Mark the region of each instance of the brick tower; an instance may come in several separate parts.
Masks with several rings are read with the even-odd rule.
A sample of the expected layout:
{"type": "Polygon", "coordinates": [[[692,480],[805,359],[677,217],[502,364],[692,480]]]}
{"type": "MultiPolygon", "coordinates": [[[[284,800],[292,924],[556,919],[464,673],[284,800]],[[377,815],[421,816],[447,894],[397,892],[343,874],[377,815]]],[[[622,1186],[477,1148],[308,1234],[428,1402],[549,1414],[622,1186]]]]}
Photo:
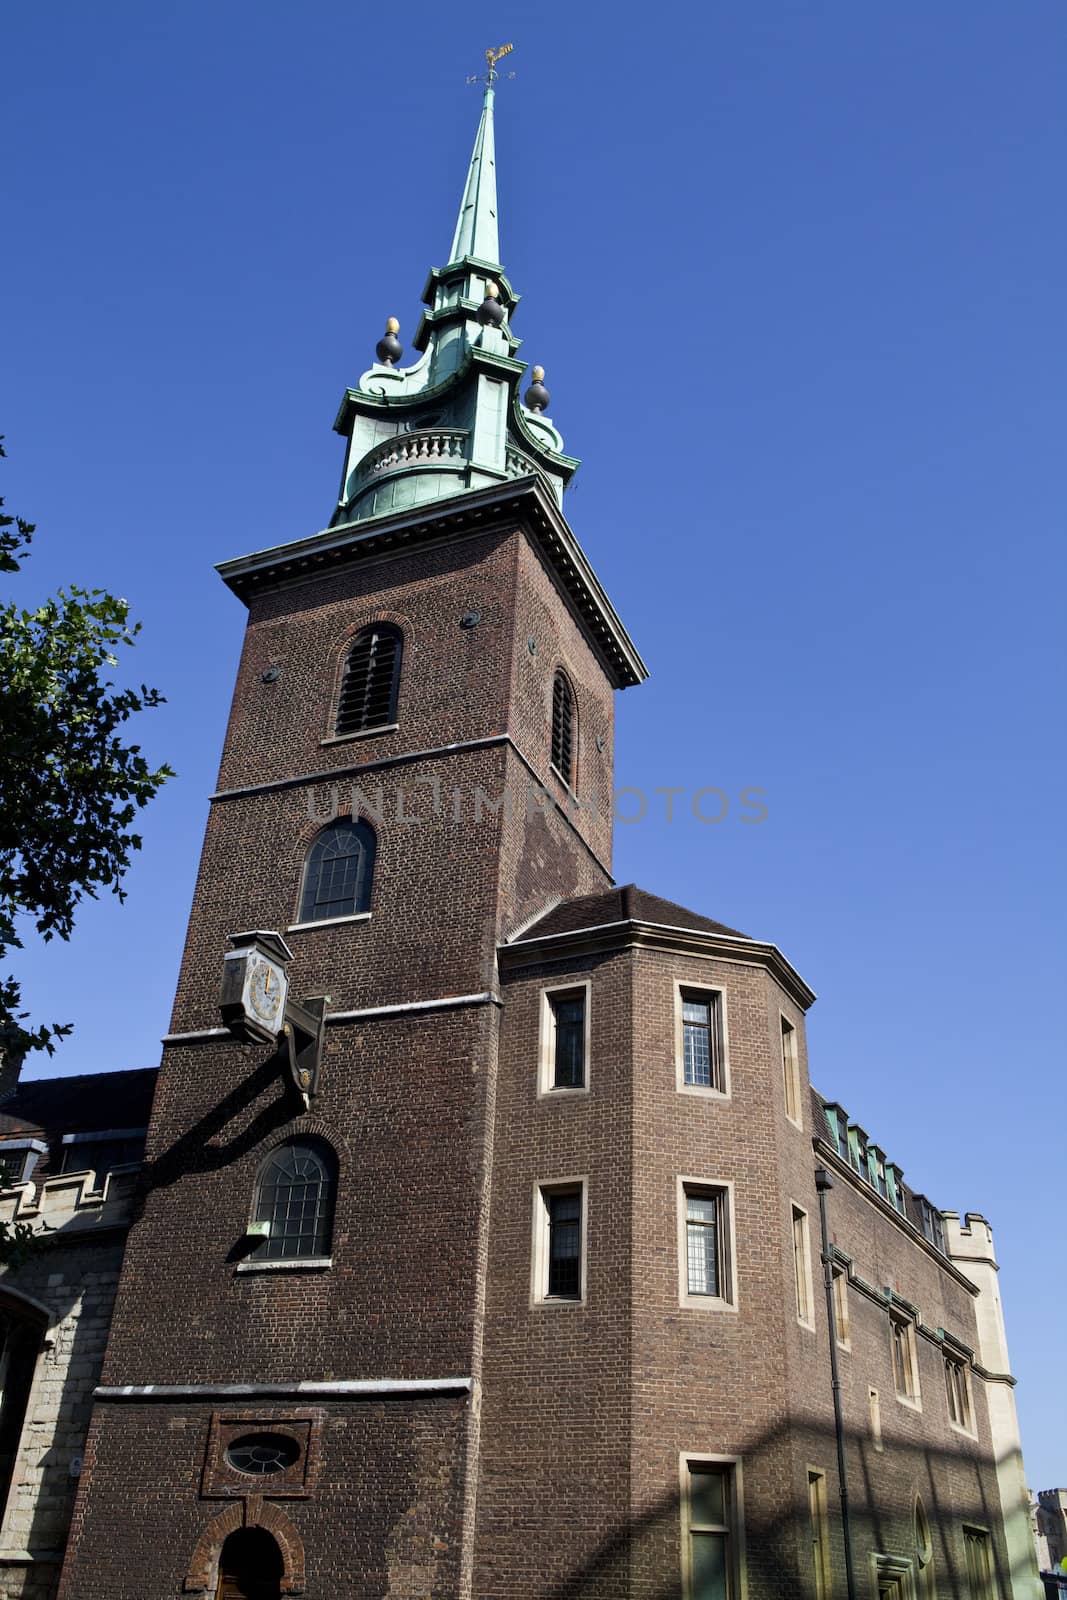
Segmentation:
{"type": "Polygon", "coordinates": [[[59,1592],[60,1600],[278,1600],[283,1593],[358,1600],[793,1600],[1034,1599],[1036,1581],[1003,1529],[1023,1479],[995,1464],[1018,1453],[1005,1340],[990,1335],[996,1269],[988,1227],[953,1231],[864,1130],[808,1085],[805,1016],[814,994],[777,947],[611,878],[612,698],[645,672],[560,509],[577,462],[564,453],[539,368],[524,391],[511,320],[518,301],[498,260],[492,61],[449,262],[430,273],[410,367],[390,319],[372,366],[345,396],[335,426],[348,442],[339,501],[324,532],[223,563],[221,576],[249,608],[247,630],[128,1242],[59,1592]]]}
{"type": "Polygon", "coordinates": [[[448,265],[429,273],[414,365],[404,368],[392,320],[370,370],[345,394],[335,426],[348,442],[340,497],[325,532],[222,564],[222,577],[248,607],[248,623],[148,1139],[141,1213],[130,1237],[61,1592],[74,1598],[216,1593],[233,1553],[232,1593],[240,1594],[242,1564],[279,1560],[281,1593],[459,1595],[470,1591],[496,1081],[501,1017],[497,946],[557,901],[610,886],[613,694],[646,672],[561,512],[563,489],[577,468],[549,418],[539,372],[524,403],[511,318],[518,300],[498,259],[492,81],[488,82],[448,265]],[[219,1024],[220,973],[231,933],[253,927],[280,931],[291,950],[291,994],[329,997],[321,1073],[307,1110],[271,1048],[235,1040],[219,1024]],[[272,1151],[322,1169],[280,1172],[289,1210],[321,1213],[303,1236],[249,1232],[270,1208],[272,1151]],[[234,1468],[234,1439],[271,1438],[292,1464],[259,1477],[234,1468]]]}

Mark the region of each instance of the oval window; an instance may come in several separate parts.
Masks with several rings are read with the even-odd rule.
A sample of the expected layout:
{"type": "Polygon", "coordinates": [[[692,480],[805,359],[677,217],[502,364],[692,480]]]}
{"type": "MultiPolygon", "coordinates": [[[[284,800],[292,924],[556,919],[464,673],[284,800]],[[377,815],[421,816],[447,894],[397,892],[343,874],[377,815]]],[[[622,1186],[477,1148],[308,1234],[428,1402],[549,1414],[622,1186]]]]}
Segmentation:
{"type": "Polygon", "coordinates": [[[300,1445],[293,1439],[284,1435],[273,1433],[255,1433],[241,1436],[233,1441],[225,1451],[226,1461],[237,1471],[251,1475],[267,1475],[283,1471],[294,1464],[300,1456],[300,1445]]]}

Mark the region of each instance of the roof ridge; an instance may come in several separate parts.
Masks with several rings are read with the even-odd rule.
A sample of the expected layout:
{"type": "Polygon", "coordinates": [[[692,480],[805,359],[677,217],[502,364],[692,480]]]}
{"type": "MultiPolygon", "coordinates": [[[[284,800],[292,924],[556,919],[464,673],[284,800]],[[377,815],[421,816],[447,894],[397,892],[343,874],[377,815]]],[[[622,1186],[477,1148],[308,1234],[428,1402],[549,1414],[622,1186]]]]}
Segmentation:
{"type": "MultiPolygon", "coordinates": [[[[66,1074],[62,1073],[34,1078],[22,1078],[10,1093],[17,1093],[19,1089],[39,1084],[54,1083],[67,1083],[92,1078],[100,1078],[106,1076],[123,1076],[141,1072],[159,1073],[159,1065],[151,1067],[105,1069],[97,1072],[87,1072],[66,1074]]],[[[5,1101],[10,1096],[4,1096],[5,1101]]]]}

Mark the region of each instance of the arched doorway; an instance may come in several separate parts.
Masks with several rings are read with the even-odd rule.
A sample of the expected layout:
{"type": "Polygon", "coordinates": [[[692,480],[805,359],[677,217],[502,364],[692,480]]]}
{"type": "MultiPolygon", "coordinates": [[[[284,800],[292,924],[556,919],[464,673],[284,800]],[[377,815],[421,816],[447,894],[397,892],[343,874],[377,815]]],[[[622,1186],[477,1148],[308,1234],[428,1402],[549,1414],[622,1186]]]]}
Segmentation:
{"type": "Polygon", "coordinates": [[[0,1291],[0,1520],[4,1517],[21,1441],[27,1406],[47,1318],[40,1307],[14,1294],[0,1291]]]}
{"type": "Polygon", "coordinates": [[[219,1559],[219,1576],[215,1600],[280,1600],[284,1565],[281,1552],[273,1537],[261,1527],[238,1529],[225,1539],[219,1559]]]}

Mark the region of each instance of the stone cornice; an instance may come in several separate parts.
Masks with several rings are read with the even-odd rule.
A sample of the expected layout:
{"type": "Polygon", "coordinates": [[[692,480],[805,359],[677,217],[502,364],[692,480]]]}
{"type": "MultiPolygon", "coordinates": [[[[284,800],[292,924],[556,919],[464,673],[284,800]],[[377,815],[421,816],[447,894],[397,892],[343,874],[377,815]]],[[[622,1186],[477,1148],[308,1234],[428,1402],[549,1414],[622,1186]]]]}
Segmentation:
{"type": "Polygon", "coordinates": [[[615,949],[638,946],[763,968],[770,972],[803,1010],[807,1010],[817,996],[774,944],[705,930],[666,925],[630,918],[593,927],[539,936],[524,936],[498,948],[498,961],[502,970],[512,970],[557,959],[601,953],[615,949]]]}
{"type": "Polygon", "coordinates": [[[525,528],[613,685],[622,688],[640,683],[648,671],[548,487],[537,473],[483,489],[471,490],[421,509],[325,529],[309,537],[219,563],[217,569],[225,582],[244,602],[261,589],[312,579],[341,566],[415,547],[453,540],[477,532],[502,530],[517,520],[525,528]]]}
{"type": "Polygon", "coordinates": [[[532,761],[509,734],[496,734],[484,738],[457,742],[450,745],[398,753],[359,764],[288,776],[214,792],[208,797],[211,804],[309,785],[339,784],[361,776],[385,771],[391,768],[430,760],[451,758],[469,751],[505,746],[513,753],[533,779],[539,794],[551,802],[554,811],[565,820],[579,844],[610,882],[612,874],[574,823],[574,808],[564,804],[547,790],[532,761]]]}

